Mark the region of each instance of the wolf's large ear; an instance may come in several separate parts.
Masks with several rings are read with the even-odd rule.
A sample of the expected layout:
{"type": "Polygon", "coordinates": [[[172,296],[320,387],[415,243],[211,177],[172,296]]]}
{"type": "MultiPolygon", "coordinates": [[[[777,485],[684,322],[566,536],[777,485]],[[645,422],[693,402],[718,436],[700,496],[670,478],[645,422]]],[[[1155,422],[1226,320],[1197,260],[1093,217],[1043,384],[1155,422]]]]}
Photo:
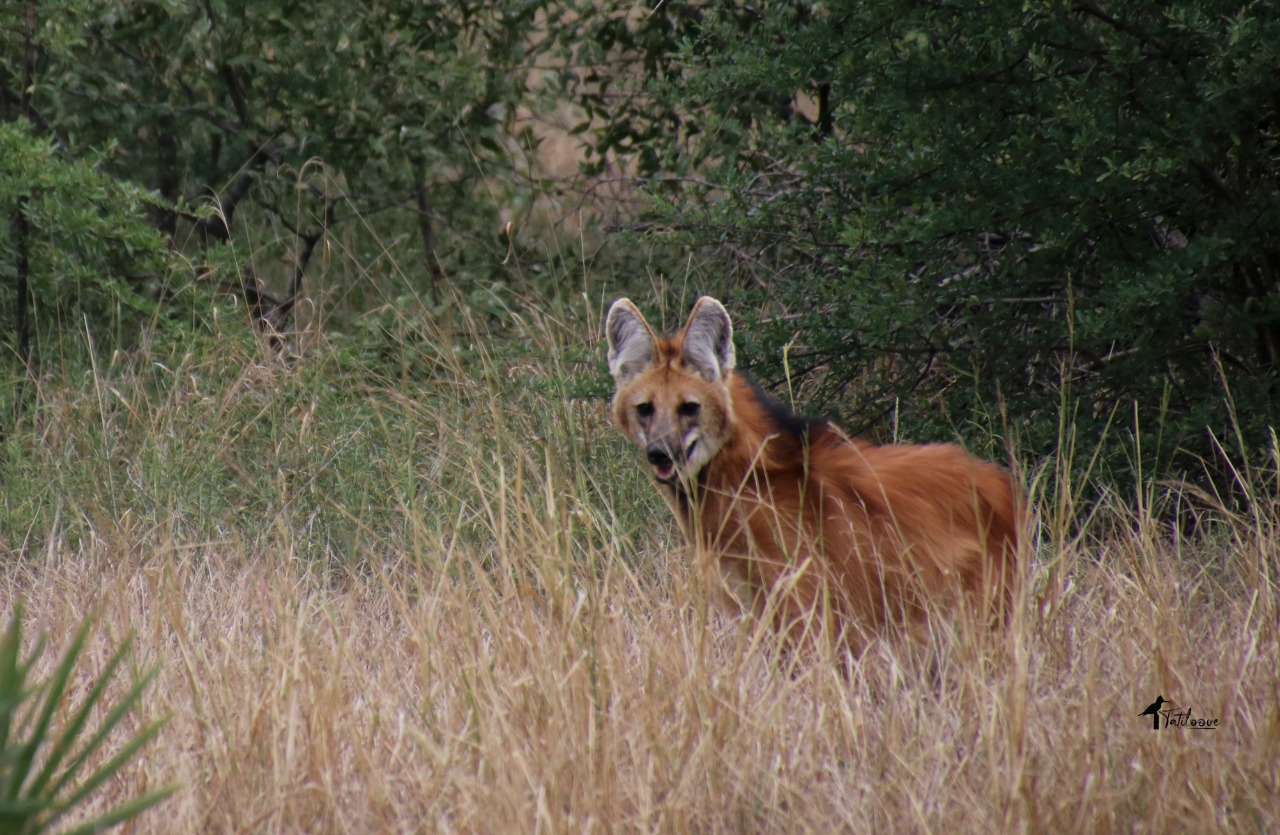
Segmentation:
{"type": "Polygon", "coordinates": [[[607,357],[610,371],[618,387],[625,385],[646,369],[654,361],[656,354],[656,337],[637,307],[628,298],[621,298],[614,302],[608,314],[605,327],[608,346],[607,357]]]}
{"type": "Polygon", "coordinates": [[[710,382],[722,381],[735,366],[735,353],[732,337],[732,323],[724,306],[718,300],[704,295],[696,302],[685,327],[682,360],[710,382]]]}

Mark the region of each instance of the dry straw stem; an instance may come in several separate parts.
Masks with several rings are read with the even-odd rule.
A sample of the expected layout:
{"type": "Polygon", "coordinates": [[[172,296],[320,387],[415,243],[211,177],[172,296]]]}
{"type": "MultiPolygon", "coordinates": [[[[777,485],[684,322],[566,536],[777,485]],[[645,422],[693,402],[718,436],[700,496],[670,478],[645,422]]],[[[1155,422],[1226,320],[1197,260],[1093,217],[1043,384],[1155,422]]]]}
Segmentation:
{"type": "MultiPolygon", "coordinates": [[[[293,552],[258,552],[232,542],[191,546],[128,527],[74,546],[53,541],[44,560],[5,560],[0,598],[25,600],[29,616],[58,636],[70,634],[86,610],[103,609],[87,658],[102,659],[129,630],[137,630],[137,655],[162,667],[139,722],[167,712],[174,717],[162,737],[97,800],[102,806],[175,779],[183,788],[138,820],[134,832],[1155,832],[1276,831],[1280,824],[1280,671],[1275,588],[1251,585],[1258,553],[1277,553],[1274,531],[1241,524],[1216,543],[1178,539],[1157,525],[1126,525],[1080,538],[1071,552],[1058,555],[1053,589],[1042,556],[1010,635],[996,642],[964,633],[940,634],[927,649],[884,642],[843,676],[834,662],[787,669],[767,635],[705,612],[664,523],[631,554],[601,548],[593,577],[569,564],[562,530],[525,524],[548,509],[531,506],[513,490],[484,509],[495,525],[522,533],[484,549],[440,542],[417,553],[338,575],[293,552]],[[1137,713],[1158,693],[1221,723],[1217,731],[1153,730],[1137,713]]],[[[563,496],[568,486],[543,482],[529,495],[563,496]]]]}

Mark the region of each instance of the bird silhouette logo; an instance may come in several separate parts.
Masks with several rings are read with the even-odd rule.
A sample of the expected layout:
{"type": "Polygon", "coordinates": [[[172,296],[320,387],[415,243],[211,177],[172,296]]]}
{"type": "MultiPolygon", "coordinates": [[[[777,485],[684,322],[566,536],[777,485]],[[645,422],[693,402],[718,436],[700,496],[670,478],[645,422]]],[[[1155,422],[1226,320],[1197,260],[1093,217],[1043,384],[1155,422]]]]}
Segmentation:
{"type": "Polygon", "coordinates": [[[1172,707],[1173,703],[1169,700],[1166,700],[1162,695],[1158,695],[1155,701],[1144,709],[1138,716],[1152,716],[1152,730],[1159,730],[1159,723],[1162,705],[1167,704],[1172,707]]]}
{"type": "Polygon", "coordinates": [[[1157,699],[1138,714],[1139,718],[1150,716],[1152,720],[1152,731],[1162,730],[1161,717],[1164,718],[1163,728],[1189,731],[1208,730],[1217,730],[1220,725],[1220,718],[1195,714],[1191,706],[1181,706],[1160,694],[1157,699]]]}

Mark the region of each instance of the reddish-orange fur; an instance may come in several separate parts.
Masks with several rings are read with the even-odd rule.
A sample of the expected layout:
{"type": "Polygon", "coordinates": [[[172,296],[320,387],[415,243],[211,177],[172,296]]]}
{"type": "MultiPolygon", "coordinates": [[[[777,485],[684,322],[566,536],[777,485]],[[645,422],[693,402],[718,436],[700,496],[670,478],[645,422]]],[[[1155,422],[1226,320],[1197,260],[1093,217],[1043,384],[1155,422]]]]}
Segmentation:
{"type": "Polygon", "coordinates": [[[729,317],[715,299],[700,299],[683,331],[668,339],[655,335],[629,300],[616,302],[609,318],[610,362],[615,378],[614,419],[622,431],[650,454],[661,490],[708,571],[707,578],[722,603],[761,615],[771,614],[785,632],[805,628],[815,615],[842,631],[850,646],[859,647],[867,635],[890,623],[921,627],[930,604],[967,596],[994,623],[1007,619],[1017,578],[1017,544],[1021,520],[1020,497],[1008,473],[949,444],[875,446],[850,439],[829,422],[793,416],[757,390],[735,370],[729,317]]]}

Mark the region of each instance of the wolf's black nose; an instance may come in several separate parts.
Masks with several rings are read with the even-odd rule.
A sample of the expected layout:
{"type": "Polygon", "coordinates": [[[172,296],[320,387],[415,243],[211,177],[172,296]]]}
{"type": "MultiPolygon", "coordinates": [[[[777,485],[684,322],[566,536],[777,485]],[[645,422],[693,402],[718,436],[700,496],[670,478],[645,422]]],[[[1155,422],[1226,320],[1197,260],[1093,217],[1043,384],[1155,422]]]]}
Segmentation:
{"type": "Polygon", "coordinates": [[[647,453],[648,461],[654,466],[661,466],[668,465],[672,463],[671,457],[665,447],[659,444],[652,444],[647,449],[647,453]]]}

